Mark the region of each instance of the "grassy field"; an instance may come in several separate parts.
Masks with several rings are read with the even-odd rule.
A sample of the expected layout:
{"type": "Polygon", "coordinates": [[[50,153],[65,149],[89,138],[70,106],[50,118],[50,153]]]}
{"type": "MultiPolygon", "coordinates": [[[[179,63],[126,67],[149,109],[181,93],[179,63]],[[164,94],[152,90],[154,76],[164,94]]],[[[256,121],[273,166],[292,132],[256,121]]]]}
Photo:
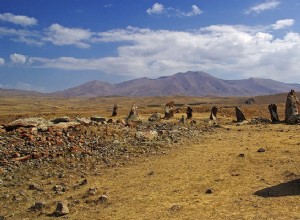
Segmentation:
{"type": "MultiPolygon", "coordinates": [[[[71,219],[206,219],[300,219],[300,171],[299,164],[300,142],[299,125],[271,124],[238,124],[234,122],[235,118],[234,108],[222,108],[218,114],[218,126],[210,125],[213,129],[204,132],[192,139],[185,139],[165,149],[163,153],[137,158],[129,158],[113,167],[98,166],[88,168],[89,172],[83,172],[79,169],[69,170],[62,179],[56,175],[45,178],[45,173],[50,173],[62,169],[64,161],[59,161],[51,167],[42,167],[13,174],[16,180],[21,176],[21,180],[13,187],[0,187],[0,215],[5,215],[9,219],[54,219],[46,214],[54,210],[56,202],[62,200],[74,201],[69,205],[70,213],[64,218],[71,219]],[[34,201],[47,201],[47,206],[44,213],[29,212],[28,209],[34,201]],[[53,185],[64,181],[70,188],[62,195],[50,193],[53,185]],[[44,188],[44,192],[28,191],[28,183],[38,183],[44,188]],[[75,190],[71,188],[82,178],[87,178],[88,184],[75,190]],[[104,194],[108,196],[108,202],[104,204],[96,204],[97,197],[104,194]],[[20,192],[26,195],[27,200],[15,201],[12,197],[20,192]],[[85,199],[85,194],[90,188],[97,188],[97,193],[85,199]],[[264,148],[265,152],[258,152],[258,148],[264,148]],[[11,195],[6,199],[4,195],[11,195]]],[[[99,115],[110,117],[113,105],[117,103],[120,107],[118,118],[125,118],[133,101],[139,106],[138,112],[144,121],[154,112],[163,112],[163,104],[173,100],[178,104],[198,104],[193,106],[195,111],[194,118],[197,122],[199,127],[207,127],[207,120],[212,106],[226,107],[234,105],[241,105],[247,119],[263,116],[270,118],[267,107],[268,103],[274,103],[277,99],[260,98],[260,103],[252,105],[243,105],[244,98],[225,98],[170,97],[136,98],[126,98],[120,97],[83,99],[44,97],[31,98],[27,97],[7,97],[0,100],[1,123],[5,123],[16,118],[28,116],[42,116],[48,118],[66,115],[71,117],[99,115]]],[[[178,112],[172,122],[176,123],[179,118],[185,114],[185,106],[178,106],[178,112]]],[[[280,118],[283,119],[284,103],[278,103],[280,118]]]]}

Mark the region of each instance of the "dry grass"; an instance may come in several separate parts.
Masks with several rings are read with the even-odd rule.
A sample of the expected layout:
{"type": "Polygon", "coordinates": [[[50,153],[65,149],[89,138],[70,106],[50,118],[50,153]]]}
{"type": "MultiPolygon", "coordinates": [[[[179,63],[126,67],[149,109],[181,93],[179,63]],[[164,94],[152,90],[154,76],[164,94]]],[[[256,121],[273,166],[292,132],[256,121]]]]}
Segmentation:
{"type": "MultiPolygon", "coordinates": [[[[12,188],[1,188],[1,195],[6,194],[13,195],[23,189],[28,196],[26,201],[15,202],[10,198],[0,200],[0,214],[7,215],[15,214],[7,219],[53,219],[46,215],[27,211],[34,201],[47,201],[48,206],[44,212],[49,213],[55,209],[55,202],[64,199],[81,202],[70,207],[70,212],[67,219],[300,219],[300,187],[289,181],[299,180],[300,169],[299,165],[300,127],[281,124],[273,125],[245,125],[237,126],[234,122],[234,111],[230,108],[223,108],[219,113],[221,127],[216,129],[212,132],[205,132],[195,140],[185,140],[165,150],[166,153],[133,160],[129,158],[125,165],[120,164],[114,168],[95,167],[90,169],[97,170],[97,175],[84,174],[89,184],[73,191],[72,186],[64,195],[45,194],[27,190],[28,184],[34,182],[39,183],[46,191],[50,191],[53,185],[62,181],[71,186],[81,179],[82,173],[76,169],[61,180],[56,175],[48,179],[43,179],[43,173],[50,170],[32,170],[22,174],[25,180],[12,188]],[[91,202],[103,194],[107,195],[109,199],[108,204],[95,204],[91,202]],[[83,200],[86,191],[91,187],[95,187],[99,190],[96,195],[83,200]],[[256,151],[261,147],[267,151],[261,154],[256,151]],[[208,188],[214,189],[212,194],[205,194],[208,188]]],[[[44,99],[26,100],[26,103],[39,103],[31,108],[21,100],[13,99],[0,101],[6,105],[1,105],[2,121],[25,115],[45,115],[49,117],[61,115],[77,115],[88,116],[99,114],[106,117],[110,116],[113,104],[117,103],[120,107],[120,117],[126,116],[133,101],[138,103],[140,115],[146,120],[147,116],[156,111],[163,112],[161,107],[145,108],[150,104],[163,104],[171,98],[139,98],[135,99],[115,98],[75,99],[44,99]]],[[[236,99],[212,99],[172,97],[175,102],[185,104],[199,102],[210,103],[195,106],[195,119],[201,124],[208,118],[211,105],[221,106],[242,103],[236,99]]],[[[269,117],[266,103],[257,105],[242,106],[247,118],[262,116],[269,117]]],[[[280,117],[283,118],[283,104],[279,104],[280,117]]],[[[58,161],[54,168],[60,167],[64,161],[58,161]]],[[[174,117],[178,118],[183,114],[185,108],[181,107],[183,113],[179,113],[174,117]]]]}

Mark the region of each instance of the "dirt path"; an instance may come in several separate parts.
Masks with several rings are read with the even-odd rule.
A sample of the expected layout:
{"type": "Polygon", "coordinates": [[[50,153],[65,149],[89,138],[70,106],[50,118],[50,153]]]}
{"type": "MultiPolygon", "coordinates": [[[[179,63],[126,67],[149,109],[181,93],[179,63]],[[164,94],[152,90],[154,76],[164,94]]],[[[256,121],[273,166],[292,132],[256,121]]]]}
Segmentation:
{"type": "Polygon", "coordinates": [[[166,155],[147,159],[142,162],[105,172],[103,176],[92,179],[93,184],[109,196],[110,204],[102,208],[96,207],[91,207],[81,213],[83,219],[300,219],[300,184],[288,181],[299,179],[300,170],[299,165],[300,160],[299,155],[300,146],[299,127],[276,125],[245,126],[233,126],[227,129],[221,128],[213,134],[203,135],[196,143],[190,142],[187,146],[182,146],[166,155]],[[256,191],[263,189],[262,196],[254,195],[256,191]],[[262,147],[267,151],[260,153],[256,151],[262,147]],[[213,194],[206,194],[207,189],[213,189],[213,194]]]}

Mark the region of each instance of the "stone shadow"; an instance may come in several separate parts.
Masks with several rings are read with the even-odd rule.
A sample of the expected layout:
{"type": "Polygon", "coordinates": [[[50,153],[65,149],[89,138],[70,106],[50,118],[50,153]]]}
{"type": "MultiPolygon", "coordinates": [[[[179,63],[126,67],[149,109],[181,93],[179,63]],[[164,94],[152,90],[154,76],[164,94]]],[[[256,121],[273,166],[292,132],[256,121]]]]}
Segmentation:
{"type": "Polygon", "coordinates": [[[266,198],[273,197],[293,196],[299,196],[300,194],[300,179],[296,179],[288,182],[279,184],[274,186],[263,189],[255,192],[254,195],[255,195],[266,198]]]}

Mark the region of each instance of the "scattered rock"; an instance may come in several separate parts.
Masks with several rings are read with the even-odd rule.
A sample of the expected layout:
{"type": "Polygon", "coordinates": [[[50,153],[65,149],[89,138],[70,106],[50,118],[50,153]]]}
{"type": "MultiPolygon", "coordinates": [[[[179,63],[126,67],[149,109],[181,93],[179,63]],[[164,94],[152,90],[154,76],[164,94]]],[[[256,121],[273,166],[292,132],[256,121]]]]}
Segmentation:
{"type": "Polygon", "coordinates": [[[91,119],[91,121],[98,122],[104,124],[106,121],[107,120],[103,117],[99,116],[92,116],[91,119]]]}
{"type": "Polygon", "coordinates": [[[67,202],[65,201],[60,201],[62,202],[58,202],[57,205],[56,209],[53,213],[54,216],[58,217],[63,216],[67,214],[69,214],[69,209],[67,205],[67,202]]]}
{"type": "Polygon", "coordinates": [[[170,211],[175,212],[180,211],[182,208],[182,206],[175,204],[173,205],[169,208],[170,211]]]}
{"type": "Polygon", "coordinates": [[[98,200],[98,203],[103,204],[107,203],[108,201],[108,197],[105,195],[101,195],[98,200]]]}
{"type": "Polygon", "coordinates": [[[161,114],[160,113],[156,113],[152,115],[148,118],[148,121],[153,122],[159,122],[161,119],[161,114]]]}
{"type": "Polygon", "coordinates": [[[261,153],[267,151],[263,148],[259,148],[257,152],[261,153]]]}
{"type": "Polygon", "coordinates": [[[245,155],[246,154],[242,153],[237,156],[239,157],[245,157],[245,155]]]}
{"type": "Polygon", "coordinates": [[[56,118],[50,121],[53,122],[55,124],[61,123],[70,122],[70,118],[67,116],[62,117],[56,118]]]}
{"type": "Polygon", "coordinates": [[[206,194],[211,194],[215,191],[213,189],[209,188],[206,190],[206,194]]]}
{"type": "Polygon", "coordinates": [[[29,188],[28,186],[29,190],[33,190],[42,191],[41,187],[37,184],[33,183],[34,184],[29,184],[29,188]]]}
{"type": "Polygon", "coordinates": [[[30,208],[30,210],[35,211],[42,211],[45,206],[45,203],[43,202],[35,202],[30,208]]]}

